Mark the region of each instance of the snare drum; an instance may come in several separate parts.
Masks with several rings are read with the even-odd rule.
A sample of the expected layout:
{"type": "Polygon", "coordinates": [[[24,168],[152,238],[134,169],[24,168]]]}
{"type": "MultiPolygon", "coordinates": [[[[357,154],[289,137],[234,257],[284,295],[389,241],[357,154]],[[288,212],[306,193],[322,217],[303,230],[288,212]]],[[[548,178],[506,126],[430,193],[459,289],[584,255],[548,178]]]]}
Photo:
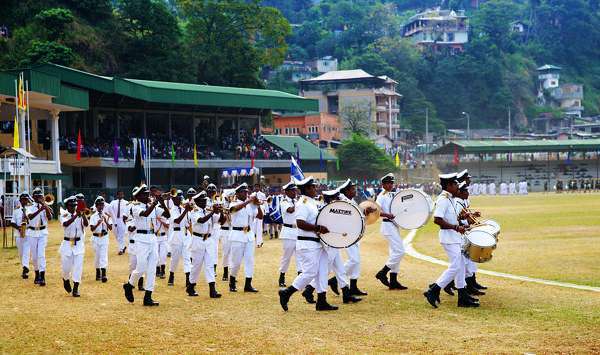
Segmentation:
{"type": "Polygon", "coordinates": [[[363,236],[365,225],[363,216],[359,208],[349,202],[341,201],[334,201],[324,206],[320,211],[316,220],[316,224],[327,227],[330,232],[326,234],[319,234],[320,239],[327,245],[334,248],[346,248],[358,242],[363,236]]]}
{"type": "Polygon", "coordinates": [[[395,221],[402,229],[416,229],[425,225],[433,214],[434,204],[431,198],[426,193],[421,190],[415,189],[406,189],[398,192],[393,197],[390,208],[391,213],[395,216],[395,221]]]}
{"type": "Polygon", "coordinates": [[[496,238],[490,233],[484,230],[473,229],[465,234],[465,242],[463,246],[463,252],[471,261],[479,263],[483,263],[491,260],[493,251],[496,247],[496,238]]]}

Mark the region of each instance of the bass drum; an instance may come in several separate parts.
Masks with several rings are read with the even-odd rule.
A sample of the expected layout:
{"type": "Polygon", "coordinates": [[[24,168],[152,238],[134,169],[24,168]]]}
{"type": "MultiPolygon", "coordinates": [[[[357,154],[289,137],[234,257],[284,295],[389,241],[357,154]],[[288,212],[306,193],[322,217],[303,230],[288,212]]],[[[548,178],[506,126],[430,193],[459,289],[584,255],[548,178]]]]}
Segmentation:
{"type": "Polygon", "coordinates": [[[328,246],[335,248],[346,248],[358,242],[363,236],[365,227],[364,218],[359,208],[350,203],[343,201],[334,201],[321,208],[316,220],[316,224],[327,227],[330,232],[328,233],[319,235],[320,239],[328,246]]]}
{"type": "Polygon", "coordinates": [[[402,229],[416,229],[421,227],[427,223],[432,215],[433,214],[434,204],[431,198],[423,191],[416,189],[405,189],[396,193],[392,200],[390,208],[391,213],[395,216],[394,220],[402,229]]]}

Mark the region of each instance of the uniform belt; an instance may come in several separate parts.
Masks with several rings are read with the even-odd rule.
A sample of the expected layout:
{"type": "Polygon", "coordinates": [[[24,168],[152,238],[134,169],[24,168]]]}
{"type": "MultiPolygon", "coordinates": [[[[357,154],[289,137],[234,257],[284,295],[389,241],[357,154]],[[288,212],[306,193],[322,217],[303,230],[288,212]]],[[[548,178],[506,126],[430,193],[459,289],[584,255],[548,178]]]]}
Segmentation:
{"type": "Polygon", "coordinates": [[[199,237],[203,238],[203,240],[205,240],[210,237],[210,233],[200,233],[192,232],[193,235],[199,237]]]}
{"type": "Polygon", "coordinates": [[[71,239],[72,238],[63,237],[64,241],[68,241],[75,245],[77,244],[77,242],[81,240],[81,239],[82,238],[78,237],[71,239]]]}
{"type": "Polygon", "coordinates": [[[231,229],[237,231],[242,231],[247,232],[251,229],[250,228],[249,226],[244,226],[246,227],[231,227],[231,229]]]}
{"type": "Polygon", "coordinates": [[[136,233],[141,234],[154,234],[154,232],[149,230],[136,230],[135,234],[136,233]]]}
{"type": "Polygon", "coordinates": [[[164,236],[167,234],[164,232],[162,233],[156,233],[157,236],[164,236]]]}
{"type": "Polygon", "coordinates": [[[227,230],[231,229],[230,228],[230,226],[221,226],[220,229],[227,230]]]}
{"type": "Polygon", "coordinates": [[[290,228],[297,228],[296,225],[283,223],[283,226],[290,228]]]}
{"type": "Polygon", "coordinates": [[[130,239],[129,242],[130,244],[134,244],[135,242],[135,240],[130,239]]]}
{"type": "Polygon", "coordinates": [[[173,227],[173,231],[181,231],[181,227],[173,227]]]}
{"type": "Polygon", "coordinates": [[[393,223],[393,220],[387,219],[383,219],[383,222],[388,222],[393,223]]]}
{"type": "Polygon", "coordinates": [[[45,224],[44,226],[34,227],[28,227],[28,229],[36,231],[38,231],[46,229],[46,228],[45,224]]]}
{"type": "Polygon", "coordinates": [[[101,231],[103,232],[97,233],[93,233],[93,236],[97,237],[101,237],[108,234],[109,233],[105,230],[101,231]]]}
{"type": "Polygon", "coordinates": [[[298,235],[297,240],[307,241],[311,241],[315,242],[320,243],[320,239],[316,237],[309,237],[303,236],[299,236],[298,235]]]}

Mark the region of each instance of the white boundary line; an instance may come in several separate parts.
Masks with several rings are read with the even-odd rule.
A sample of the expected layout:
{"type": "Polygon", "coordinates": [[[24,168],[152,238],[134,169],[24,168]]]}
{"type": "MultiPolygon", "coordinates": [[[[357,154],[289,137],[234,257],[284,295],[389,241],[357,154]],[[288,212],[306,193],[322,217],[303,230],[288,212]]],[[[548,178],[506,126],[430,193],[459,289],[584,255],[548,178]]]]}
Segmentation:
{"type": "MultiPolygon", "coordinates": [[[[546,285],[563,287],[589,291],[600,292],[600,287],[595,287],[548,280],[510,274],[480,269],[478,269],[478,273],[499,277],[515,280],[542,284],[546,285]]],[[[417,230],[411,230],[404,239],[404,244],[407,254],[417,259],[444,266],[448,266],[448,263],[436,258],[422,254],[413,247],[412,243],[416,235],[417,230]]]]}

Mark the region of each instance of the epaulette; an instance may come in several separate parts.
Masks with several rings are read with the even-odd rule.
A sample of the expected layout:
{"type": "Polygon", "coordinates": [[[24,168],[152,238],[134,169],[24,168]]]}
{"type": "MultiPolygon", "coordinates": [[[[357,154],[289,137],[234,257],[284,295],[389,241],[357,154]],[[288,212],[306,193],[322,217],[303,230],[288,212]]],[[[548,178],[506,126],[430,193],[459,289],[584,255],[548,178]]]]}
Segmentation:
{"type": "Polygon", "coordinates": [[[66,217],[65,218],[70,216],[68,215],[70,214],[66,213],[62,215],[62,217],[66,217]]]}
{"type": "Polygon", "coordinates": [[[307,197],[304,197],[302,201],[302,203],[307,203],[308,199],[307,197]]]}

